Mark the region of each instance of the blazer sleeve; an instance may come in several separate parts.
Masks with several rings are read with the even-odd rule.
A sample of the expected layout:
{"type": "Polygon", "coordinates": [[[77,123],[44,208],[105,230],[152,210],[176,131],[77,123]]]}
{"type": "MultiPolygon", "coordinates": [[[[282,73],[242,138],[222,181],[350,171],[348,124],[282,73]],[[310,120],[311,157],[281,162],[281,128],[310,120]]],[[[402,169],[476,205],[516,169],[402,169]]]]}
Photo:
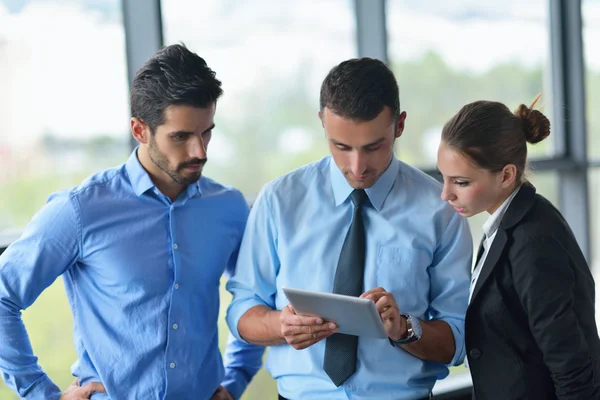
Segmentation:
{"type": "Polygon", "coordinates": [[[575,311],[574,292],[578,290],[576,278],[568,253],[559,241],[549,237],[534,237],[522,246],[511,260],[514,284],[521,303],[527,315],[530,329],[543,355],[545,363],[552,374],[557,398],[563,400],[592,399],[600,398],[600,389],[595,382],[592,362],[584,331],[580,325],[575,311]]]}

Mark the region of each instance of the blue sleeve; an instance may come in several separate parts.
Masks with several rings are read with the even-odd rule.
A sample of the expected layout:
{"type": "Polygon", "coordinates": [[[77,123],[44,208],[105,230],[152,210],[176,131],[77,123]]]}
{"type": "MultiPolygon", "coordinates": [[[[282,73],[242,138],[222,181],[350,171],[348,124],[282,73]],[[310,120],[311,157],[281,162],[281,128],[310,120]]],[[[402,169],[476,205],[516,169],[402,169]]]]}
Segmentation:
{"type": "Polygon", "coordinates": [[[468,303],[470,280],[470,268],[472,261],[473,247],[471,233],[466,219],[455,213],[446,227],[441,237],[435,253],[433,262],[429,270],[431,284],[430,295],[430,306],[428,312],[430,318],[436,320],[442,320],[449,324],[455,340],[455,354],[449,366],[462,364],[465,356],[464,333],[465,316],[468,303]]]}
{"type": "Polygon", "coordinates": [[[63,193],[49,199],[48,203],[36,214],[19,239],[7,248],[0,258],[0,337],[2,341],[0,348],[0,369],[6,384],[22,398],[51,400],[60,398],[61,391],[50,379],[42,369],[33,353],[27,332],[21,318],[21,311],[32,305],[39,295],[76,261],[79,253],[78,231],[79,226],[75,211],[67,193],[63,193]]]}
{"type": "Polygon", "coordinates": [[[261,305],[275,309],[276,278],[280,263],[277,252],[277,229],[269,203],[266,189],[262,190],[251,210],[238,257],[236,270],[234,275],[227,284],[227,290],[232,294],[233,298],[227,312],[227,323],[232,334],[239,340],[244,340],[239,336],[238,326],[239,320],[250,308],[261,305]]]}
{"type": "Polygon", "coordinates": [[[224,356],[225,372],[225,376],[222,384],[235,399],[239,399],[256,373],[262,368],[262,359],[265,347],[251,344],[236,339],[233,335],[229,334],[228,340],[224,356]]]}
{"type": "MultiPolygon", "coordinates": [[[[262,346],[253,345],[236,339],[233,335],[229,334],[224,356],[225,375],[222,384],[235,399],[239,399],[256,373],[262,368],[262,358],[265,348],[262,346]]],[[[240,223],[239,230],[240,242],[245,228],[249,212],[247,204],[241,193],[240,196],[241,203],[239,208],[240,212],[240,223]]],[[[234,275],[236,267],[239,251],[239,247],[231,257],[225,272],[225,276],[229,278],[234,275]]]]}

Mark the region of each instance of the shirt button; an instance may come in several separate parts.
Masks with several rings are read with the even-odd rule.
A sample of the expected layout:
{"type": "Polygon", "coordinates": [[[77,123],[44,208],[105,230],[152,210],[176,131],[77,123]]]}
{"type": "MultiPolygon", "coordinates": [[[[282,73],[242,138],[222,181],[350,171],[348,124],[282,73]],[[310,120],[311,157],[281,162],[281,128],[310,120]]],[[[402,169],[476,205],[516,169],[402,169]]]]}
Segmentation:
{"type": "Polygon", "coordinates": [[[174,369],[176,366],[177,365],[173,362],[171,362],[169,366],[170,366],[171,369],[174,369]]]}
{"type": "Polygon", "coordinates": [[[179,287],[179,286],[176,282],[174,285],[175,290],[176,289],[180,288],[179,287]]]}
{"type": "Polygon", "coordinates": [[[178,324],[174,323],[176,324],[173,324],[172,328],[175,330],[178,329],[178,324]]]}
{"type": "Polygon", "coordinates": [[[176,244],[177,243],[173,244],[173,247],[175,250],[178,249],[178,245],[176,244]]]}

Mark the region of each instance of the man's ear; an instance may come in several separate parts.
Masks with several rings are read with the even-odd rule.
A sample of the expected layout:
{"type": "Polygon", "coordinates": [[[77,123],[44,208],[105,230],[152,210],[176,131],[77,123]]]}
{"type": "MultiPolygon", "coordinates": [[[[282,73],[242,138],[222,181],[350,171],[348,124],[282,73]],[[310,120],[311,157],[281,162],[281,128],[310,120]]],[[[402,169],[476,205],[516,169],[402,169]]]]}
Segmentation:
{"type": "Polygon", "coordinates": [[[402,134],[405,126],[405,122],[407,115],[405,111],[404,111],[402,112],[401,112],[398,118],[395,129],[395,138],[399,138],[402,134]]]}
{"type": "Polygon", "coordinates": [[[321,122],[323,128],[324,126],[324,113],[320,111],[318,113],[318,117],[320,120],[321,122]]]}
{"type": "Polygon", "coordinates": [[[517,177],[517,169],[515,165],[513,164],[508,164],[503,167],[503,168],[501,172],[502,177],[501,186],[502,188],[506,188],[512,186],[515,181],[517,177]]]}
{"type": "Polygon", "coordinates": [[[130,127],[133,137],[141,144],[147,144],[149,140],[149,137],[151,134],[149,126],[142,120],[136,117],[132,117],[130,121],[130,127]]]}

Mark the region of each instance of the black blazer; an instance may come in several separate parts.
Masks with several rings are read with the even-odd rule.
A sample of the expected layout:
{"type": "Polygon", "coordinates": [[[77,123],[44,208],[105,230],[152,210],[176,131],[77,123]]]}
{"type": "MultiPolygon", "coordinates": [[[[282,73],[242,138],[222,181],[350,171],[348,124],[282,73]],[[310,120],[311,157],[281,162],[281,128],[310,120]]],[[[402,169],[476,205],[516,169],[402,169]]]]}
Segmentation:
{"type": "Polygon", "coordinates": [[[595,320],[595,284],[589,268],[572,232],[561,214],[548,200],[537,194],[534,186],[526,182],[514,198],[503,217],[478,279],[466,314],[465,327],[466,350],[474,388],[474,397],[478,400],[497,400],[522,399],[541,400],[550,399],[577,400],[600,399],[600,341],[595,320]]]}

